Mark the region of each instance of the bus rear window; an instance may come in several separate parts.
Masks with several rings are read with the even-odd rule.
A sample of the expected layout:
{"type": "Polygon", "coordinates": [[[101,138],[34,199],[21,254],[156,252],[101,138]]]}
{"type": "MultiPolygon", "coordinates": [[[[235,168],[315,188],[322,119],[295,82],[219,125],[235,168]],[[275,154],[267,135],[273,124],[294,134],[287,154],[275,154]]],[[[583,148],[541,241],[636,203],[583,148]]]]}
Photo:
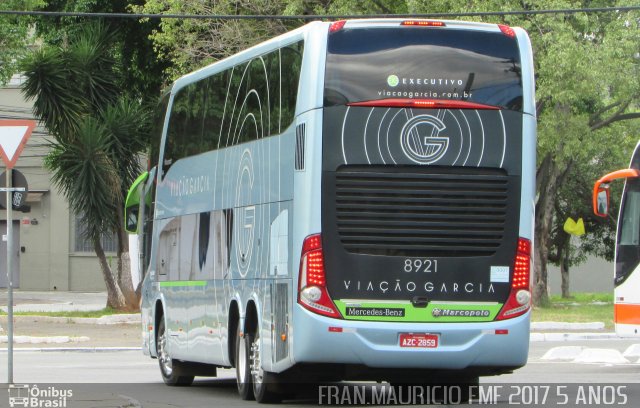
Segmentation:
{"type": "Polygon", "coordinates": [[[517,41],[500,33],[467,30],[415,27],[343,29],[329,35],[325,80],[324,106],[344,105],[348,103],[395,98],[457,100],[474,102],[518,111],[522,111],[522,95],[521,68],[517,41]]]}

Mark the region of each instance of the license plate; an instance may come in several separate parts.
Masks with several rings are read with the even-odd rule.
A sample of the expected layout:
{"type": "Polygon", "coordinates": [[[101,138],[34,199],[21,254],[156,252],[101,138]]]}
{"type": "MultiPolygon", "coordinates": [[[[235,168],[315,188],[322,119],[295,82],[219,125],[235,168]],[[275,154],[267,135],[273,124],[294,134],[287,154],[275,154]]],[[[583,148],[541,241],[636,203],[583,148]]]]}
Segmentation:
{"type": "Polygon", "coordinates": [[[399,339],[399,343],[400,347],[411,348],[437,348],[439,343],[439,336],[435,334],[421,334],[405,333],[401,333],[399,339]]]}

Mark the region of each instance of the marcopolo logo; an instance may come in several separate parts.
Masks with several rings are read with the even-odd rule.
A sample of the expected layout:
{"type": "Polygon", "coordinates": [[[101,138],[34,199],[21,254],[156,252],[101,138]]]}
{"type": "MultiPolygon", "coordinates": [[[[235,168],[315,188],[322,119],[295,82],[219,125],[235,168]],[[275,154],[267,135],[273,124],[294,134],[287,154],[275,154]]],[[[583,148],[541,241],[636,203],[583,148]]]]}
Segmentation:
{"type": "Polygon", "coordinates": [[[43,408],[47,407],[56,408],[67,408],[68,399],[73,396],[73,391],[69,389],[59,389],[53,386],[49,386],[41,389],[36,385],[31,386],[24,384],[10,384],[8,389],[9,407],[43,408]]]}
{"type": "Polygon", "coordinates": [[[441,317],[481,317],[485,318],[490,316],[490,310],[466,310],[446,309],[434,308],[432,311],[432,316],[436,318],[441,317]]]}
{"type": "Polygon", "coordinates": [[[396,87],[399,83],[400,81],[398,76],[393,74],[391,75],[389,75],[387,79],[387,84],[391,87],[396,87]]]}

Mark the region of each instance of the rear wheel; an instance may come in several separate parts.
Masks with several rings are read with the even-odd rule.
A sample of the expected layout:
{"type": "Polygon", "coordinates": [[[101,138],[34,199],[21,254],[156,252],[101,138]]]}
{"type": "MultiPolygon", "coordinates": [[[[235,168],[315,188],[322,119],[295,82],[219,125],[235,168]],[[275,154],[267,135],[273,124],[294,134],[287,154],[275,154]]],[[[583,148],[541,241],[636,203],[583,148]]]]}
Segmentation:
{"type": "Polygon", "coordinates": [[[282,401],[282,395],[274,389],[277,387],[277,375],[274,373],[264,371],[261,362],[261,347],[260,342],[259,329],[256,329],[256,332],[252,339],[250,357],[250,365],[252,377],[253,391],[256,401],[260,403],[274,403],[282,401]]]}
{"type": "Polygon", "coordinates": [[[238,332],[236,336],[236,345],[235,349],[236,355],[235,361],[236,365],[236,372],[237,386],[240,397],[244,400],[250,400],[254,399],[251,370],[250,359],[252,337],[250,333],[243,333],[238,323],[238,332]]]}
{"type": "Polygon", "coordinates": [[[192,384],[195,376],[181,375],[180,363],[178,361],[174,361],[170,356],[167,347],[167,336],[164,319],[161,317],[156,336],[156,344],[158,359],[160,370],[164,383],[171,386],[186,386],[192,384]]]}

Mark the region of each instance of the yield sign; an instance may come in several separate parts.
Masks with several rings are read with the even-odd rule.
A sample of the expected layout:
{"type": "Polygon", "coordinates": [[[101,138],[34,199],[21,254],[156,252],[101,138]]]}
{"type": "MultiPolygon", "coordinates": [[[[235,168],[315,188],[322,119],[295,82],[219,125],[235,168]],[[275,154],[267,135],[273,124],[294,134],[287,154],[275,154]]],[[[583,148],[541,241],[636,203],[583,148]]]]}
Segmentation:
{"type": "Polygon", "coordinates": [[[36,121],[26,120],[0,120],[0,156],[8,168],[13,168],[18,158],[25,146],[27,141],[36,125],[36,121]]]}

